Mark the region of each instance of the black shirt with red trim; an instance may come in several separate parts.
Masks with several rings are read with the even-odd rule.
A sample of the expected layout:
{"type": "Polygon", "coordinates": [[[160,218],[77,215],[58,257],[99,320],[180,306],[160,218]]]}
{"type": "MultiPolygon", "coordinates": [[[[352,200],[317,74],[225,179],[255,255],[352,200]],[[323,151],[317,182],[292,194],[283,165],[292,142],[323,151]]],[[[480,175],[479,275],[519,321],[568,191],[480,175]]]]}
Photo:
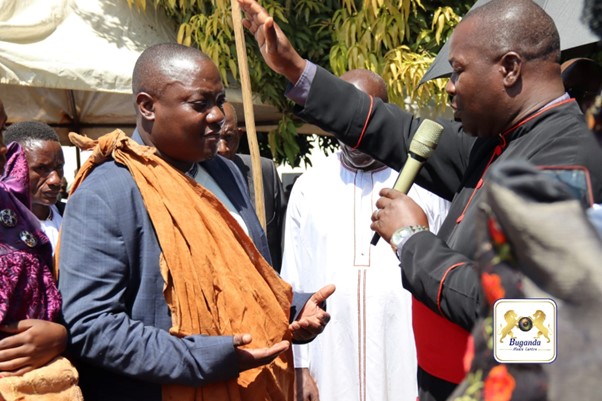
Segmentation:
{"type": "MultiPolygon", "coordinates": [[[[437,120],[445,127],[437,148],[421,170],[416,183],[452,202],[449,213],[437,235],[427,232],[418,233],[408,240],[403,249],[401,259],[403,284],[426,308],[418,308],[434,314],[423,321],[433,321],[438,318],[442,322],[415,325],[419,364],[428,374],[457,383],[457,374],[465,347],[461,335],[449,337],[446,333],[462,328],[468,334],[478,317],[482,296],[478,275],[472,267],[476,249],[475,228],[479,203],[486,192],[489,167],[504,160],[521,159],[540,166],[579,166],[589,169],[594,202],[602,203],[602,156],[600,148],[587,126],[578,105],[574,101],[562,102],[533,115],[501,137],[489,138],[474,138],[463,132],[461,123],[447,120],[437,120]],[[437,360],[435,353],[443,347],[455,347],[457,352],[437,360]],[[444,329],[451,324],[458,328],[444,329]],[[454,365],[451,372],[448,365],[454,365]]],[[[335,134],[338,139],[351,146],[355,146],[399,171],[406,160],[410,142],[420,123],[420,119],[394,105],[384,103],[379,99],[371,99],[352,85],[338,79],[318,66],[305,106],[296,108],[296,113],[305,120],[335,134]]],[[[421,393],[428,392],[428,388],[421,388],[421,393]]],[[[445,399],[440,395],[432,399],[445,399]]]]}

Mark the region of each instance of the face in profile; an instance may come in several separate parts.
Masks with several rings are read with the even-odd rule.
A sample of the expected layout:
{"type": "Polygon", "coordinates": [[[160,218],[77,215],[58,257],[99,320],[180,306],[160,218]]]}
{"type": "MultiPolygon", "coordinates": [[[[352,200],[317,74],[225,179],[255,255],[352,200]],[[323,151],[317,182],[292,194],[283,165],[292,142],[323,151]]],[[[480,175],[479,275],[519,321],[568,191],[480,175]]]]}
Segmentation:
{"type": "Polygon", "coordinates": [[[221,126],[224,116],[222,109],[225,98],[225,91],[217,68],[212,61],[199,58],[193,61],[185,59],[176,61],[175,73],[167,78],[160,95],[153,96],[152,105],[145,105],[151,112],[149,119],[153,122],[148,139],[164,158],[172,162],[199,162],[216,156],[221,126]]]}
{"type": "Polygon", "coordinates": [[[64,157],[60,143],[50,140],[41,140],[32,142],[25,147],[25,152],[29,168],[29,178],[30,190],[33,204],[40,204],[48,206],[55,204],[59,199],[61,187],[61,182],[63,177],[64,157]]]}
{"type": "Polygon", "coordinates": [[[225,118],[220,133],[220,139],[218,148],[218,152],[221,156],[232,159],[238,150],[241,134],[237,124],[234,108],[231,104],[227,103],[224,105],[224,109],[225,118]]]}
{"type": "Polygon", "coordinates": [[[486,57],[474,37],[478,34],[476,27],[472,20],[466,20],[457,26],[450,41],[449,59],[453,72],[446,86],[446,90],[451,99],[451,106],[454,111],[454,119],[461,121],[465,132],[473,136],[484,137],[491,137],[497,135],[503,127],[499,126],[500,115],[504,115],[499,110],[500,97],[495,93],[501,93],[504,89],[497,64],[486,57]]]}
{"type": "Polygon", "coordinates": [[[67,179],[63,176],[61,180],[60,188],[59,199],[67,199],[68,197],[68,184],[67,179]]]}

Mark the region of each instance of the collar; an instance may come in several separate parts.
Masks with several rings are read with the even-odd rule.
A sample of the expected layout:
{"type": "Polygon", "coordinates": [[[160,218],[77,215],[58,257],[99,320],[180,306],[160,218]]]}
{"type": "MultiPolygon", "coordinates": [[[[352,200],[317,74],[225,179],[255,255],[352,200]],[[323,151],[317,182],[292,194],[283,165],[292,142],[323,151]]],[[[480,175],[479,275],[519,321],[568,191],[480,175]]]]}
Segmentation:
{"type": "Polygon", "coordinates": [[[540,110],[561,102],[565,100],[567,100],[571,98],[569,94],[566,91],[563,95],[555,99],[543,106],[540,110]]]}
{"type": "Polygon", "coordinates": [[[576,104],[576,101],[569,96],[565,93],[564,95],[559,97],[548,103],[539,109],[533,112],[514,125],[498,135],[500,139],[503,147],[505,147],[507,140],[512,138],[517,130],[524,125],[540,116],[546,112],[557,107],[570,103],[576,104]]]}
{"type": "Polygon", "coordinates": [[[185,174],[193,179],[195,179],[198,173],[199,169],[198,163],[193,163],[189,170],[186,171],[185,174]]]}

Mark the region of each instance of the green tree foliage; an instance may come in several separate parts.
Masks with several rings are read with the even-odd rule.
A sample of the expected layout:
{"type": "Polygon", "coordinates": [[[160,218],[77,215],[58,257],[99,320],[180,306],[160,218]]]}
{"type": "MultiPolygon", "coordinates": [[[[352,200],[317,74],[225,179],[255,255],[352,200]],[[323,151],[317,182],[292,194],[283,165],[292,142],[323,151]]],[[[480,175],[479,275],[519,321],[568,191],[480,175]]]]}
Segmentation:
{"type": "MultiPolygon", "coordinates": [[[[418,87],[418,83],[439,49],[470,5],[460,0],[262,0],[262,5],[270,12],[301,55],[339,75],[350,69],[359,68],[369,69],[383,76],[388,84],[390,101],[405,106],[412,103],[420,107],[429,106],[442,110],[448,99],[444,90],[445,80],[434,80],[418,87]]],[[[237,86],[238,68],[231,14],[231,0],[127,0],[130,6],[143,11],[149,6],[162,8],[179,24],[178,41],[189,46],[196,46],[209,55],[218,66],[226,87],[237,86]]],[[[262,60],[254,39],[247,35],[246,42],[252,89],[264,101],[275,106],[284,114],[277,129],[259,137],[262,154],[270,153],[277,162],[285,162],[293,166],[309,163],[308,155],[314,145],[310,136],[297,134],[296,130],[300,123],[292,114],[293,104],[284,98],[285,79],[269,70],[262,60]]],[[[327,152],[334,150],[335,142],[330,136],[319,136],[317,145],[327,152]]]]}

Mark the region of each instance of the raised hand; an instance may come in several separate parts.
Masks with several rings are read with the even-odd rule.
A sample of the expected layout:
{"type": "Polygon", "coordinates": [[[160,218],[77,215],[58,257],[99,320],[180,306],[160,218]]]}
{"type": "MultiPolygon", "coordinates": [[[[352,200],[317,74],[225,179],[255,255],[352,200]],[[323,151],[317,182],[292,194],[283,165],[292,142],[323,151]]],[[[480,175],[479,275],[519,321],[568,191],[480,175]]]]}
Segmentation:
{"type": "Polygon", "coordinates": [[[6,325],[0,326],[0,333],[9,334],[0,341],[0,376],[14,376],[21,375],[44,365],[65,350],[67,342],[67,329],[60,324],[44,320],[28,319],[6,325]]]}
{"type": "Polygon", "coordinates": [[[289,40],[265,9],[254,0],[238,0],[242,11],[246,14],[242,24],[254,35],[262,55],[267,64],[271,69],[280,74],[285,76],[291,83],[295,84],[303,72],[306,62],[297,52],[292,46],[289,40]]]}
{"type": "Polygon", "coordinates": [[[249,334],[239,334],[233,336],[233,342],[236,349],[236,353],[238,358],[239,368],[241,372],[247,370],[271,363],[276,357],[289,348],[290,344],[288,341],[282,341],[275,344],[268,348],[251,349],[241,348],[243,346],[250,344],[252,341],[252,336],[249,334]]]}
{"type": "Polygon", "coordinates": [[[292,331],[293,339],[298,342],[306,342],[312,340],[323,331],[326,325],[330,321],[330,316],[321,306],[328,297],[333,294],[335,290],[335,286],[331,284],[322,288],[312,295],[299,314],[298,318],[289,325],[290,330],[292,331]]]}

